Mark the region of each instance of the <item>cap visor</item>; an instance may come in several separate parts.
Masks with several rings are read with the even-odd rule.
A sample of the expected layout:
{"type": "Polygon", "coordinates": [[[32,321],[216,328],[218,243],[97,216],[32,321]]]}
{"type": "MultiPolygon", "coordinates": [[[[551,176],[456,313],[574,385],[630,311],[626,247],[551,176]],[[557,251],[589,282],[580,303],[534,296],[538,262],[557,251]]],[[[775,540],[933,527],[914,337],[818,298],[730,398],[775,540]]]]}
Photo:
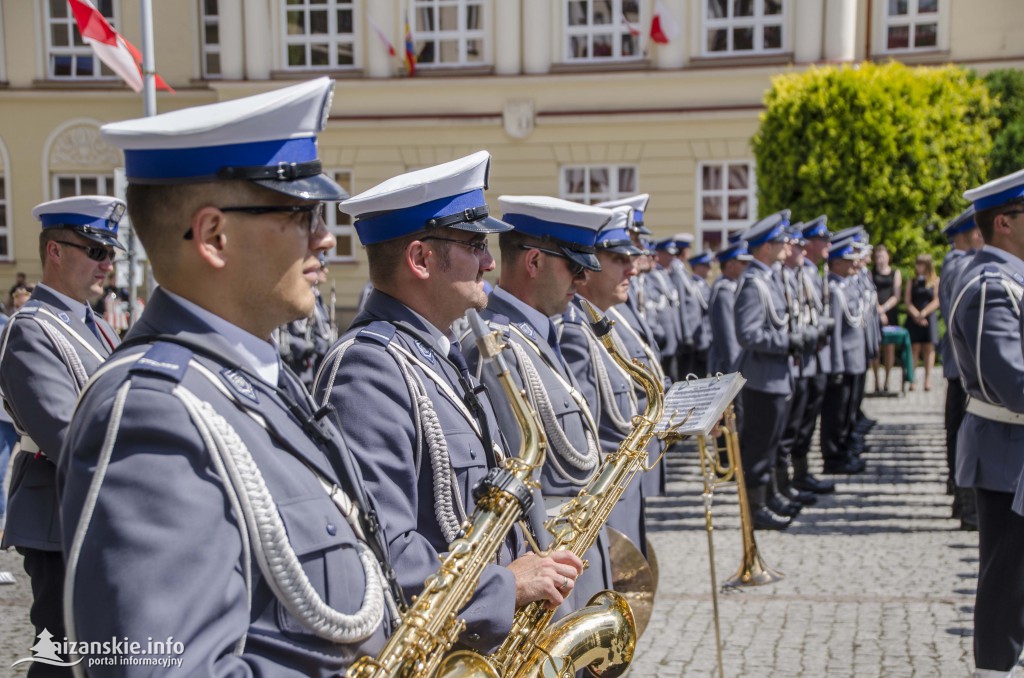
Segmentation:
{"type": "Polygon", "coordinates": [[[341,201],[350,197],[348,193],[334,181],[325,174],[320,174],[312,176],[288,181],[278,180],[251,180],[256,184],[280,193],[307,200],[332,201],[341,201]]]}
{"type": "Polygon", "coordinates": [[[449,228],[470,232],[487,234],[496,233],[501,233],[513,230],[513,226],[496,218],[488,216],[477,220],[466,222],[461,222],[447,226],[449,228]]]}
{"type": "Polygon", "coordinates": [[[86,233],[80,230],[75,229],[77,234],[101,245],[111,247],[125,251],[126,249],[115,237],[93,233],[86,233]]]}
{"type": "Polygon", "coordinates": [[[620,254],[625,254],[631,256],[638,256],[643,254],[643,251],[631,244],[624,244],[620,245],[599,248],[602,251],[620,254]]]}
{"type": "Polygon", "coordinates": [[[601,271],[600,263],[595,254],[579,252],[566,247],[558,248],[566,255],[568,259],[585,268],[594,271],[601,271]]]}
{"type": "Polygon", "coordinates": [[[647,228],[643,225],[634,224],[629,230],[633,232],[637,233],[641,235],[650,235],[654,234],[647,228]]]}

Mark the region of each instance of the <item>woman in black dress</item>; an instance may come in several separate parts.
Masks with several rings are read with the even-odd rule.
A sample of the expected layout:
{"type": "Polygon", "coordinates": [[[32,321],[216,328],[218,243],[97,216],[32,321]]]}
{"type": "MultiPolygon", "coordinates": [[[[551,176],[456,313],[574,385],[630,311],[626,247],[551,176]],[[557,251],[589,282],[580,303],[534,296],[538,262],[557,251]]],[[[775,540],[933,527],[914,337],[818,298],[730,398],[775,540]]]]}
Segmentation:
{"type": "MultiPolygon", "coordinates": [[[[874,247],[872,276],[877,295],[880,324],[883,327],[897,324],[897,307],[902,294],[902,282],[900,270],[891,267],[890,254],[885,245],[880,244],[874,247]]],[[[876,393],[889,390],[889,376],[895,362],[895,344],[886,344],[881,347],[880,355],[871,361],[876,393]],[[880,362],[884,367],[884,380],[879,381],[879,372],[880,362]]]]}
{"type": "MultiPolygon", "coordinates": [[[[935,360],[934,349],[938,342],[938,332],[936,312],[939,306],[938,292],[939,278],[935,273],[932,257],[928,254],[920,254],[915,261],[915,277],[911,285],[907,286],[904,292],[904,302],[908,313],[905,326],[909,333],[912,346],[914,366],[920,358],[925,366],[924,387],[926,391],[931,390],[931,374],[935,360]]],[[[910,387],[913,391],[913,381],[910,387]]]]}

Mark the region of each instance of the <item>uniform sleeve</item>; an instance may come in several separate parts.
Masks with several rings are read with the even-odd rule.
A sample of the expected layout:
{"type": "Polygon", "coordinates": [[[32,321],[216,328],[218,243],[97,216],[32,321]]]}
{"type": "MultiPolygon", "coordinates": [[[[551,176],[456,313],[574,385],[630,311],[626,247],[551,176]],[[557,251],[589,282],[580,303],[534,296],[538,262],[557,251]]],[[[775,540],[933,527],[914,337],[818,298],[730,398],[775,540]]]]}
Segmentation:
{"type": "MultiPolygon", "coordinates": [[[[350,450],[359,463],[367,490],[380,508],[381,523],[388,538],[391,561],[399,581],[409,596],[419,594],[426,578],[437,571],[440,565],[438,551],[419,530],[419,524],[437,520],[433,514],[419,515],[419,507],[425,505],[419,495],[423,488],[419,477],[430,472],[428,458],[417,458],[413,408],[408,387],[396,361],[379,346],[356,342],[346,350],[329,395],[318,391],[317,400],[322,402],[326,395],[334,407],[350,450]],[[417,476],[417,462],[423,469],[417,476]]],[[[483,569],[476,593],[459,615],[468,622],[462,640],[481,649],[491,648],[505,638],[511,629],[515,606],[515,580],[509,569],[492,564],[483,569]]]]}
{"type": "Polygon", "coordinates": [[[586,330],[581,326],[575,323],[565,322],[559,342],[559,347],[567,365],[577,380],[580,391],[589,406],[592,415],[597,422],[600,418],[600,404],[596,379],[596,372],[593,368],[587,339],[584,334],[586,330]]]}
{"type": "Polygon", "coordinates": [[[832,317],[834,321],[829,346],[831,353],[831,374],[835,375],[845,373],[845,364],[842,339],[843,317],[842,305],[843,301],[842,293],[835,289],[831,289],[832,300],[830,308],[832,317]]]}
{"type": "Polygon", "coordinates": [[[789,347],[788,335],[784,328],[766,327],[765,312],[761,293],[754,282],[749,281],[739,287],[736,297],[734,315],[737,339],[741,347],[749,351],[779,355],[787,355],[789,347]]]}
{"type": "Polygon", "coordinates": [[[727,293],[719,292],[715,297],[715,303],[709,307],[710,320],[712,336],[715,342],[722,342],[719,347],[722,354],[726,353],[725,346],[736,341],[735,336],[734,316],[735,296],[727,293]]]}
{"type": "Polygon", "coordinates": [[[36,321],[29,318],[18,318],[10,323],[6,349],[0,368],[0,387],[16,421],[46,455],[59,465],[59,457],[78,397],[74,375],[62,359],[53,343],[36,321]]]}
{"type": "MultiPolygon", "coordinates": [[[[128,396],[108,467],[100,478],[96,470],[115,398],[87,394],[75,418],[64,452],[66,460],[62,506],[64,551],[68,554],[80,529],[81,548],[76,571],[68,570],[72,615],[66,620],[80,641],[108,641],[113,637],[139,641],[172,638],[184,646],[182,674],[211,676],[294,675],[264,657],[247,654],[233,655],[234,646],[249,628],[248,592],[241,568],[241,538],[219,480],[208,467],[206,451],[182,404],[170,393],[134,386],[128,396]],[[95,493],[95,506],[89,517],[83,514],[88,497],[95,493]]],[[[152,666],[92,666],[89,675],[104,676],[149,675],[152,666]]]]}

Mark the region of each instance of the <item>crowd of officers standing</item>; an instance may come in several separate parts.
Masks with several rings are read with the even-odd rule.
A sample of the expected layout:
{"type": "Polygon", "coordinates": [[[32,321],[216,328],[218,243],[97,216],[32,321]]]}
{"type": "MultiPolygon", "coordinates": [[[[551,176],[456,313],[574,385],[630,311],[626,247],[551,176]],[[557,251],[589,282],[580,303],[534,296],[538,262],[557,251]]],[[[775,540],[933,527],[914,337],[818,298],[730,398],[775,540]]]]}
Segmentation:
{"type": "MultiPolygon", "coordinates": [[[[614,321],[611,344],[664,383],[739,370],[748,381],[737,402],[743,462],[755,529],[784,529],[801,509],[835,485],[810,473],[808,452],[819,415],[824,474],[859,474],[867,421],[860,412],[866,366],[880,344],[875,294],[863,265],[870,250],[863,227],[830,233],[824,216],[794,224],[785,209],[753,224],[716,253],[692,254],[689,234],[651,243],[645,194],[590,207],[546,196],[501,196],[496,219],[484,199],[491,158],[485,151],[395,177],[351,198],[322,170],[316,147],[334,85],[324,77],[262,95],[103,126],[104,138],[125,151],[128,211],[160,285],[124,341],[88,308],[113,263],[124,202],[99,196],[38,205],[43,279],[25,309],[11,318],[0,343],[0,388],[22,440],[12,479],[5,545],[18,547],[33,585],[32,626],[71,643],[174,638],[186,674],[334,676],[362,656],[377,656],[476,508],[474,488],[496,482],[492,470],[519,449],[521,435],[512,410],[461,321],[474,308],[506,342],[510,373],[541,420],[549,447],[532,503],[523,499],[526,520],[495,541],[501,545],[478,573],[474,594],[458,615],[467,623],[458,643],[486,654],[509,636],[516,610],[536,601],[563,613],[582,608],[593,593],[613,586],[609,545],[615,529],[648,556],[644,499],[667,492],[664,463],[631,482],[586,554],[555,548],[543,524],[583,489],[630,434],[647,398],[588,322],[593,309],[614,321]],[[324,224],[324,208],[336,204],[351,217],[368,257],[371,287],[353,324],[324,354],[287,348],[290,336],[329,333],[315,289],[334,238],[324,224]],[[497,286],[486,291],[483,276],[495,269],[487,237],[494,234],[503,259],[497,286]],[[708,283],[715,260],[722,274],[708,283]]],[[[147,674],[150,666],[128,662],[87,666],[94,675],[147,674]]],[[[651,463],[661,458],[664,444],[654,438],[645,452],[651,463]]],[[[1017,516],[1001,494],[998,516],[1017,516]]],[[[977,378],[963,373],[965,389],[974,397],[977,378]]],[[[967,417],[1012,416],[969,408],[967,417]]],[[[60,668],[36,661],[30,676],[60,668]]]]}

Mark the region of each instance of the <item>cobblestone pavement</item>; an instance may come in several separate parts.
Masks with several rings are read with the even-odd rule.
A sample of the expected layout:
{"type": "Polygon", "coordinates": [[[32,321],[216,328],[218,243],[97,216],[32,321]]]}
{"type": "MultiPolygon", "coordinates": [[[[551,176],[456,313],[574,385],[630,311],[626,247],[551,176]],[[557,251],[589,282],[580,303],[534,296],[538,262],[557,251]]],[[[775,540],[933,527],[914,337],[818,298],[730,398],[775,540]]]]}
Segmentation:
{"type": "MultiPolygon", "coordinates": [[[[969,676],[972,666],[971,622],[977,565],[977,534],[958,531],[958,523],[949,517],[949,499],[944,493],[945,463],[941,379],[936,377],[937,390],[912,392],[901,398],[868,398],[864,410],[880,422],[868,435],[867,472],[856,477],[838,476],[838,492],[806,510],[786,533],[757,533],[761,555],[769,566],[786,574],[780,583],[719,594],[724,676],[815,676],[840,677],[969,676]]],[[[717,676],[708,551],[701,497],[702,487],[694,455],[688,452],[669,458],[670,496],[651,501],[651,538],[660,558],[660,583],[651,623],[641,640],[630,676],[717,676]]],[[[35,638],[28,622],[29,585],[16,552],[0,552],[0,570],[11,570],[18,580],[15,586],[0,586],[0,675],[5,675],[14,659],[27,656],[35,638]]],[[[716,490],[713,510],[715,562],[719,585],[734,573],[740,562],[741,551],[736,493],[731,486],[716,490]]],[[[816,449],[811,458],[821,464],[816,449]]]]}

